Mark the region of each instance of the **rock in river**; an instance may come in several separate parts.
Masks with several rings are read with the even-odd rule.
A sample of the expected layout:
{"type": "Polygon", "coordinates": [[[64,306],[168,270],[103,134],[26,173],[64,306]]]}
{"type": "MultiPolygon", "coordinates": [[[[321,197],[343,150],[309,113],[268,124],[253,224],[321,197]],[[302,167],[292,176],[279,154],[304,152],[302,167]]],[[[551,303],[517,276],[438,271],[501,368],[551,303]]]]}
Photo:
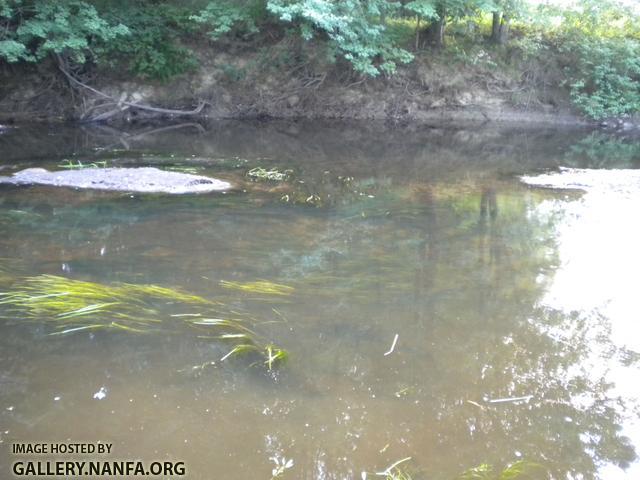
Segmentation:
{"type": "Polygon", "coordinates": [[[231,186],[228,182],[204,176],[175,172],[165,171],[150,167],[140,168],[89,168],[51,172],[41,168],[31,168],[20,171],[9,177],[0,177],[0,184],[27,185],[44,185],[85,189],[95,189],[113,191],[121,191],[147,193],[165,193],[174,194],[201,193],[230,190],[231,186]]]}

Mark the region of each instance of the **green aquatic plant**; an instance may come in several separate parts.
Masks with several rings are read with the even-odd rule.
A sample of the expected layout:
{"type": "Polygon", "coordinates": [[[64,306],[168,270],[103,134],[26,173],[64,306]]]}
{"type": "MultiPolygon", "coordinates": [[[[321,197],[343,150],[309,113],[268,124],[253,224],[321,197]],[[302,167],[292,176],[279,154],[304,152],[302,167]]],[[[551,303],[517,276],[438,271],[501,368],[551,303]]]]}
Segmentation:
{"type": "Polygon", "coordinates": [[[263,362],[269,371],[273,370],[273,368],[287,361],[288,359],[288,352],[273,345],[269,345],[262,347],[258,345],[245,343],[237,345],[219,360],[224,361],[232,357],[244,356],[250,354],[257,354],[266,358],[263,362]]]}
{"type": "Polygon", "coordinates": [[[253,282],[236,282],[221,280],[220,284],[223,288],[241,291],[248,293],[276,295],[286,296],[293,294],[294,288],[289,286],[262,280],[253,282]]]}
{"type": "Polygon", "coordinates": [[[386,480],[412,480],[412,476],[407,472],[400,468],[396,468],[386,474],[386,480]]]}
{"type": "Polygon", "coordinates": [[[467,470],[460,475],[456,480],[530,480],[546,478],[546,473],[544,467],[537,463],[521,460],[514,463],[500,471],[496,472],[493,466],[489,464],[482,464],[467,470]]]}
{"type": "Polygon", "coordinates": [[[25,278],[14,284],[10,290],[0,293],[0,306],[4,306],[6,311],[4,318],[44,324],[51,328],[50,335],[66,335],[82,331],[113,330],[132,333],[179,332],[188,330],[202,339],[229,342],[236,344],[221,360],[250,351],[258,353],[269,370],[287,358],[285,351],[262,340],[250,326],[248,317],[227,308],[220,302],[214,301],[176,289],[153,285],[143,285],[124,283],[108,285],[50,275],[39,275],[25,278]]]}
{"type": "Polygon", "coordinates": [[[257,167],[250,170],[246,173],[247,176],[255,180],[268,181],[284,181],[289,179],[293,173],[293,170],[288,170],[280,171],[274,168],[270,169],[266,169],[261,167],[257,167]]]}
{"type": "MultiPolygon", "coordinates": [[[[0,293],[0,304],[10,306],[10,312],[27,320],[42,320],[54,327],[54,334],[62,334],[91,329],[101,329],[122,330],[142,332],[157,329],[162,322],[157,307],[161,304],[175,306],[215,305],[215,303],[200,297],[173,289],[152,285],[117,284],[113,285],[106,285],[51,275],[40,275],[32,277],[28,277],[14,286],[12,291],[0,293]]],[[[186,323],[194,323],[192,318],[186,323]]]]}
{"type": "Polygon", "coordinates": [[[70,169],[75,169],[98,168],[107,168],[107,161],[98,161],[90,163],[82,163],[79,159],[75,164],[72,160],[65,159],[63,163],[58,165],[59,168],[70,169]]]}
{"type": "MultiPolygon", "coordinates": [[[[383,478],[386,480],[412,480],[411,475],[407,471],[405,467],[400,466],[412,460],[412,457],[407,457],[402,459],[395,462],[384,470],[379,472],[371,473],[363,472],[362,477],[363,479],[369,478],[370,475],[375,478],[383,478]]],[[[387,445],[385,449],[389,446],[387,445]]]]}
{"type": "Polygon", "coordinates": [[[304,191],[295,191],[287,194],[283,194],[280,198],[280,202],[287,203],[298,205],[307,205],[317,207],[321,207],[326,204],[320,195],[314,193],[308,194],[304,191]]]}
{"type": "Polygon", "coordinates": [[[0,286],[10,285],[14,281],[14,277],[11,273],[9,266],[11,262],[9,259],[0,258],[0,286]]]}
{"type": "Polygon", "coordinates": [[[288,469],[292,468],[294,465],[293,459],[287,459],[284,457],[276,456],[278,457],[274,456],[269,458],[276,464],[272,470],[272,475],[271,480],[282,478],[288,469]]]}
{"type": "Polygon", "coordinates": [[[263,349],[266,353],[266,359],[264,363],[268,366],[268,370],[272,370],[273,367],[287,361],[289,356],[288,352],[273,345],[268,345],[263,349]]]}
{"type": "Polygon", "coordinates": [[[176,165],[172,165],[170,166],[166,166],[162,167],[163,170],[190,174],[198,174],[204,169],[201,167],[184,166],[176,165]]]}

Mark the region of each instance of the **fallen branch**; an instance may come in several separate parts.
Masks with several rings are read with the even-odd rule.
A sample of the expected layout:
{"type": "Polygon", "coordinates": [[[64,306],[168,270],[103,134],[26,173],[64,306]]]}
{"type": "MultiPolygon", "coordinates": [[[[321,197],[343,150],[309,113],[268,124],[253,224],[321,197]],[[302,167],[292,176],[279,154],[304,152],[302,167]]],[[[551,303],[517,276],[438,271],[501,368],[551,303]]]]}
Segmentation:
{"type": "Polygon", "coordinates": [[[95,116],[90,119],[89,121],[95,122],[99,122],[104,121],[128,109],[130,107],[126,106],[122,108],[116,108],[95,116]]]}
{"type": "Polygon", "coordinates": [[[124,100],[124,94],[119,100],[110,95],[82,82],[74,76],[65,68],[62,58],[58,55],[58,68],[66,77],[74,87],[81,87],[99,96],[112,102],[106,105],[117,104],[119,108],[99,115],[88,120],[89,121],[102,121],[116,114],[129,108],[133,108],[146,111],[174,116],[190,116],[200,114],[208,102],[200,100],[197,107],[192,110],[180,110],[160,108],[128,101],[124,100]]]}

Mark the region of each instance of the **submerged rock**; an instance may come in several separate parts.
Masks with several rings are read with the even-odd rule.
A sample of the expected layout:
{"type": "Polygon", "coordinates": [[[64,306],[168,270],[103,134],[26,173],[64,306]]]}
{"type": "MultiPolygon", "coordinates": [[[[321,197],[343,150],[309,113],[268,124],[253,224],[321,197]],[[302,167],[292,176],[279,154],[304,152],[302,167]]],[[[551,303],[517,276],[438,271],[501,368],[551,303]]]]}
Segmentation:
{"type": "Polygon", "coordinates": [[[44,185],[85,189],[95,189],[113,191],[121,191],[147,193],[166,193],[173,194],[202,193],[228,190],[232,187],[230,183],[213,178],[197,175],[165,171],[150,167],[140,168],[90,168],[50,172],[41,168],[31,168],[20,171],[9,177],[0,177],[0,184],[27,185],[44,185]]]}

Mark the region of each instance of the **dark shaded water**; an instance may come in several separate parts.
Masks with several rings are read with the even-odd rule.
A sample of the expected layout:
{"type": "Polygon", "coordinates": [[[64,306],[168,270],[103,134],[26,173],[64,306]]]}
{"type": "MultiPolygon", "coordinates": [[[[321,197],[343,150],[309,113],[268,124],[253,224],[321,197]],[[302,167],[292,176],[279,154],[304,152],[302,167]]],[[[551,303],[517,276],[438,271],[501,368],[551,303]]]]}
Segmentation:
{"type": "Polygon", "coordinates": [[[192,479],[271,478],[275,466],[294,460],[281,478],[320,479],[364,478],[362,472],[379,472],[399,459],[411,457],[403,466],[417,479],[452,479],[467,469],[486,462],[498,469],[522,459],[540,464],[554,478],[637,478],[636,450],[640,447],[638,387],[640,352],[637,291],[640,184],[629,170],[606,180],[606,188],[582,191],[531,187],[519,179],[564,166],[591,169],[632,169],[640,165],[639,143],[583,131],[398,128],[327,123],[221,123],[203,130],[193,124],[149,133],[151,128],[124,133],[105,129],[18,128],[0,136],[0,175],[31,166],[54,168],[67,162],[106,162],[111,166],[151,165],[225,178],[238,187],[230,193],[193,196],[144,196],[43,188],[0,187],[0,286],[9,290],[16,277],[50,274],[103,283],[122,282],[176,287],[209,298],[230,297],[219,281],[250,282],[263,279],[295,288],[291,295],[266,301],[249,293],[235,292],[230,301],[256,318],[261,335],[290,351],[289,363],[270,373],[240,360],[219,363],[230,347],[187,335],[143,335],[101,332],[51,338],[48,326],[11,317],[0,323],[0,467],[5,477],[13,460],[8,445],[18,441],[101,441],[114,443],[114,459],[183,460],[192,479]],[[256,166],[290,173],[287,182],[252,181],[246,174],[256,166]],[[213,360],[216,367],[192,370],[213,360]]]}

